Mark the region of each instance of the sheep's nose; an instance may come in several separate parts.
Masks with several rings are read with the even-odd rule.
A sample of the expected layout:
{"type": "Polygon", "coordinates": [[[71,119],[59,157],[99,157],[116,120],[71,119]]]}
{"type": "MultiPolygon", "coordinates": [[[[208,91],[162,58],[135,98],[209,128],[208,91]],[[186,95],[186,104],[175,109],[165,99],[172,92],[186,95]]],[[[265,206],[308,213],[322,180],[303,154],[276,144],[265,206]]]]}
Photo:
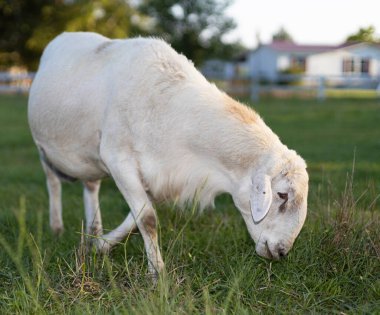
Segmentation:
{"type": "Polygon", "coordinates": [[[287,252],[284,245],[281,243],[279,244],[278,244],[276,248],[278,256],[280,259],[286,257],[287,253],[287,252]]]}
{"type": "Polygon", "coordinates": [[[281,258],[283,258],[287,256],[287,255],[286,251],[282,248],[279,248],[278,251],[278,256],[281,258]]]}

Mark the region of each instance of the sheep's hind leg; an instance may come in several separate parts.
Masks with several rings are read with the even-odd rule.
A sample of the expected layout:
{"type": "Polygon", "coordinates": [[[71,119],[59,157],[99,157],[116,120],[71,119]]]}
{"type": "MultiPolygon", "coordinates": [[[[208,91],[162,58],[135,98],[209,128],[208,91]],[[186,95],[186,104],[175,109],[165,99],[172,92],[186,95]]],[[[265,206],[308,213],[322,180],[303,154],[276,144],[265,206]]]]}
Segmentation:
{"type": "Polygon", "coordinates": [[[97,180],[98,181],[83,181],[84,190],[83,191],[83,196],[85,209],[86,223],[86,234],[93,236],[101,236],[103,233],[102,223],[101,216],[99,201],[99,192],[101,181],[97,180]]]}
{"type": "Polygon", "coordinates": [[[61,181],[57,175],[46,163],[42,158],[41,163],[46,176],[47,187],[49,196],[49,208],[50,222],[50,226],[54,234],[59,235],[63,233],[64,229],[62,217],[61,185],[61,181]]]}

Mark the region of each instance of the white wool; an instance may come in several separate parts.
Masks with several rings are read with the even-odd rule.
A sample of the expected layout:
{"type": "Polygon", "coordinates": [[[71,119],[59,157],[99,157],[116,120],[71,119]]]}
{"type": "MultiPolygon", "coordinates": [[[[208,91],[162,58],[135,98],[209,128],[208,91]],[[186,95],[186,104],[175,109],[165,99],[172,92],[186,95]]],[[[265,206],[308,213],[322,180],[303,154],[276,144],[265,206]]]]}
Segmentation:
{"type": "MultiPolygon", "coordinates": [[[[37,79],[45,69],[52,82],[34,83],[44,87],[43,98],[49,97],[60,105],[63,115],[75,105],[75,116],[79,115],[83,119],[87,119],[91,111],[99,126],[92,126],[101,131],[101,115],[113,105],[114,110],[120,112],[121,128],[115,131],[115,137],[129,137],[128,144],[136,154],[142,179],[155,199],[171,199],[183,203],[196,197],[202,208],[213,203],[214,197],[219,193],[226,190],[231,193],[233,188],[228,186],[228,180],[239,173],[248,171],[254,167],[260,155],[272,154],[267,150],[283,150],[278,137],[266,126],[258,115],[253,112],[256,122],[249,124],[244,124],[226,110],[233,101],[206,80],[184,56],[177,53],[166,43],[160,39],[144,38],[121,40],[111,40],[99,35],[84,33],[71,34],[66,32],[48,46],[43,56],[37,79]],[[238,172],[230,175],[230,169],[238,172]],[[58,54],[61,58],[53,58],[58,54]]],[[[60,116],[48,118],[54,121],[54,126],[65,124],[56,137],[62,150],[71,152],[74,145],[68,142],[77,137],[73,132],[87,134],[87,127],[82,120],[80,126],[72,126],[77,123],[74,119],[55,121],[60,116]]],[[[63,164],[59,158],[55,163],[62,168],[64,172],[75,177],[96,177],[91,171],[86,174],[76,171],[76,157],[72,156],[72,163],[63,164]]],[[[43,144],[44,139],[36,134],[36,139],[48,153],[51,142],[43,144]]],[[[38,121],[46,123],[45,115],[41,115],[38,121]]],[[[79,136],[77,147],[81,147],[83,142],[79,136]]]]}
{"type": "MultiPolygon", "coordinates": [[[[280,235],[297,235],[306,215],[307,177],[305,162],[294,152],[288,149],[262,120],[258,114],[235,101],[208,82],[184,56],[177,53],[166,43],[160,39],[144,38],[113,40],[91,33],[64,33],[51,42],[44,52],[39,69],[31,89],[29,104],[29,120],[33,136],[37,145],[44,153],[51,164],[62,173],[84,181],[95,180],[108,176],[118,177],[117,183],[123,194],[138,205],[148,203],[147,198],[138,189],[142,183],[147,192],[156,200],[172,200],[182,204],[195,199],[202,208],[213,204],[215,196],[222,192],[230,193],[243,216],[254,239],[263,234],[264,224],[255,227],[249,214],[252,178],[262,173],[271,178],[274,192],[272,206],[278,205],[277,190],[288,190],[301,208],[299,217],[291,217],[293,229],[280,235]],[[128,180],[128,172],[139,174],[139,181],[128,180]],[[127,183],[129,191],[123,189],[127,183]],[[117,174],[121,170],[126,174],[117,174]]],[[[265,227],[280,226],[272,215],[272,224],[265,227]]],[[[260,250],[266,249],[261,240],[260,250]]]]}

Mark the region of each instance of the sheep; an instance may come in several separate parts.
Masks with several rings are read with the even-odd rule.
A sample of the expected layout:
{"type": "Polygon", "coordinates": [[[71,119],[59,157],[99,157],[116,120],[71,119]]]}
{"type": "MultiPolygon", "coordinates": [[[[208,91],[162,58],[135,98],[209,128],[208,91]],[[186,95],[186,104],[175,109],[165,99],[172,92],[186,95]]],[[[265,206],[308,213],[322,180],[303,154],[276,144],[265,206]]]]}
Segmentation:
{"type": "Polygon", "coordinates": [[[112,40],[95,33],[62,33],[46,47],[30,91],[28,106],[29,125],[46,175],[49,195],[50,225],[55,233],[63,232],[61,197],[61,180],[79,180],[83,182],[87,233],[94,236],[94,245],[101,252],[108,252],[112,246],[121,241],[137,227],[143,239],[147,255],[149,272],[157,276],[164,266],[157,239],[157,215],[152,203],[158,200],[170,200],[182,205],[197,198],[200,209],[213,205],[216,195],[225,192],[230,194],[236,207],[243,217],[249,233],[256,244],[255,249],[258,255],[271,259],[278,259],[286,255],[292,246],[304,223],[307,211],[308,177],[304,160],[294,151],[287,148],[254,110],[234,100],[205,79],[186,58],[161,39],[143,38],[112,40]],[[101,179],[111,176],[131,209],[119,227],[103,235],[98,196],[101,179]]]}

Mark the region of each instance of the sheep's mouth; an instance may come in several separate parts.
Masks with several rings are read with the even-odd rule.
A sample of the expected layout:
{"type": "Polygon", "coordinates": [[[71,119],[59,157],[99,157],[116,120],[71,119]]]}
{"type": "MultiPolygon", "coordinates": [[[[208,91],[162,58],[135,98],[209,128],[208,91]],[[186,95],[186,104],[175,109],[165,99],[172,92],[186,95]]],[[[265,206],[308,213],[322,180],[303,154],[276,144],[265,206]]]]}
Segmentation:
{"type": "Polygon", "coordinates": [[[265,249],[267,254],[267,258],[272,259],[274,259],[274,257],[269,247],[268,242],[269,241],[265,241],[265,249]]]}
{"type": "Polygon", "coordinates": [[[256,249],[257,254],[265,258],[272,260],[277,260],[278,258],[278,256],[277,256],[272,252],[268,243],[268,241],[262,241],[264,242],[260,242],[256,249]]]}
{"type": "Polygon", "coordinates": [[[268,241],[264,241],[266,242],[261,243],[261,245],[256,252],[261,256],[268,259],[273,260],[279,260],[280,258],[280,257],[275,251],[271,250],[268,241]]]}

